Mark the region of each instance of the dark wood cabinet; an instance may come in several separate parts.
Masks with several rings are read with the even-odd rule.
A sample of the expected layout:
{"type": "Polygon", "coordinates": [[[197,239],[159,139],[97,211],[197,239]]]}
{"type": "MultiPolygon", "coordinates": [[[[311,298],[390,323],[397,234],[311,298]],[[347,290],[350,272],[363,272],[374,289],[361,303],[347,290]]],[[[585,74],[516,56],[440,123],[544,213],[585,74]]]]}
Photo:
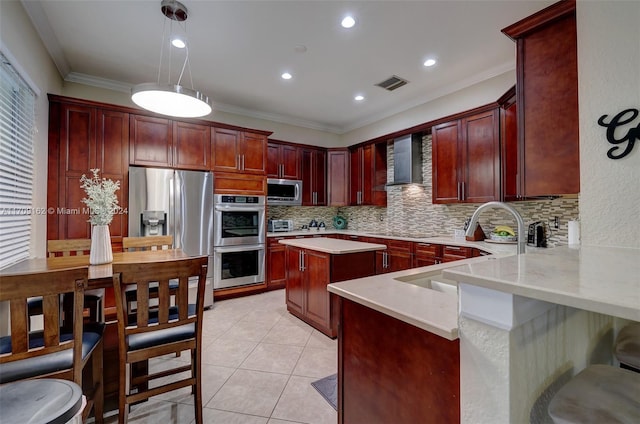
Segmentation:
{"type": "Polygon", "coordinates": [[[502,32],[516,42],[518,161],[518,193],[520,197],[544,196],[579,193],[579,136],[577,58],[577,42],[575,0],[563,0],[502,30],[502,32]]]}
{"type": "Polygon", "coordinates": [[[432,127],[432,176],[433,186],[432,199],[433,203],[481,203],[500,199],[500,163],[499,118],[497,108],[492,107],[488,110],[438,125],[432,127]]]}
{"type": "Polygon", "coordinates": [[[323,206],[327,204],[326,175],[326,151],[322,149],[303,148],[301,151],[301,166],[302,192],[302,206],[323,206]]]}
{"type": "Polygon", "coordinates": [[[460,246],[442,245],[442,262],[450,262],[473,257],[477,256],[477,252],[474,252],[475,249],[471,247],[460,246]]]}
{"type": "Polygon", "coordinates": [[[372,144],[360,145],[352,148],[350,152],[350,205],[367,205],[386,206],[386,173],[387,167],[386,142],[372,144]]]}
{"type": "Polygon", "coordinates": [[[433,265],[441,263],[442,257],[442,245],[431,243],[414,242],[414,260],[413,267],[419,267],[433,265]]]}
{"type": "MultiPolygon", "coordinates": [[[[100,169],[100,177],[120,181],[120,188],[116,193],[120,206],[126,209],[128,205],[129,124],[129,113],[107,110],[88,104],[58,101],[56,96],[50,96],[49,143],[47,205],[56,212],[48,215],[47,228],[47,239],[60,239],[91,238],[91,231],[87,207],[81,200],[87,196],[79,184],[82,175],[91,176],[91,169],[96,168],[100,169]]],[[[120,248],[122,237],[127,235],[128,222],[125,214],[115,214],[109,228],[113,246],[116,250],[120,248]]]]}
{"type": "Polygon", "coordinates": [[[267,147],[267,164],[266,169],[267,177],[271,178],[286,179],[291,179],[296,180],[300,179],[300,153],[299,148],[293,145],[273,141],[269,140],[267,147]]]}
{"type": "Polygon", "coordinates": [[[266,279],[267,287],[269,290],[285,288],[286,280],[286,269],[285,246],[278,242],[289,237],[269,237],[267,240],[267,244],[266,279]]]}
{"type": "Polygon", "coordinates": [[[162,118],[139,115],[131,115],[130,120],[130,164],[153,167],[168,167],[195,170],[210,170],[210,147],[211,143],[210,126],[183,122],[162,118]]]}
{"type": "Polygon", "coordinates": [[[329,149],[327,153],[327,192],[329,206],[349,206],[349,151],[346,149],[329,149]]]}
{"type": "Polygon", "coordinates": [[[340,298],[338,305],[340,309],[338,347],[338,423],[460,423],[460,349],[459,340],[449,340],[347,299],[340,298]]]}
{"type": "Polygon", "coordinates": [[[500,131],[501,153],[501,193],[503,201],[513,201],[521,199],[518,190],[518,148],[517,125],[517,116],[516,87],[514,86],[503,95],[498,101],[500,108],[500,131]]]}
{"type": "Polygon", "coordinates": [[[267,148],[266,136],[265,135],[222,128],[213,128],[212,135],[212,167],[213,171],[232,173],[255,174],[264,175],[266,170],[267,148]]]}
{"type": "Polygon", "coordinates": [[[408,241],[400,240],[377,238],[369,238],[368,242],[372,243],[383,244],[387,246],[387,250],[382,250],[376,251],[376,274],[380,274],[404,270],[412,268],[413,262],[412,242],[408,241]]]}

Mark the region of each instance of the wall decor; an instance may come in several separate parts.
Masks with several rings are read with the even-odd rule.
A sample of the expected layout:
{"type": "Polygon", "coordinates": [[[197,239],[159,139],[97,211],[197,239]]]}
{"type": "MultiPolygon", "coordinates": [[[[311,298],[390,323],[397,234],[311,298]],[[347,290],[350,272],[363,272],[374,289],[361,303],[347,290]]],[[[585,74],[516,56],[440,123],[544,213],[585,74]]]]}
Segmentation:
{"type": "Polygon", "coordinates": [[[636,128],[630,128],[622,138],[616,139],[615,134],[617,128],[633,122],[637,118],[640,113],[638,109],[631,108],[622,111],[615,115],[607,124],[605,121],[609,115],[602,115],[598,121],[599,125],[607,128],[606,135],[608,143],[615,145],[608,150],[607,155],[610,159],[620,159],[628,155],[633,149],[636,139],[640,140],[640,122],[636,128]],[[616,152],[623,147],[620,144],[626,143],[627,143],[623,151],[618,153],[616,152]]]}

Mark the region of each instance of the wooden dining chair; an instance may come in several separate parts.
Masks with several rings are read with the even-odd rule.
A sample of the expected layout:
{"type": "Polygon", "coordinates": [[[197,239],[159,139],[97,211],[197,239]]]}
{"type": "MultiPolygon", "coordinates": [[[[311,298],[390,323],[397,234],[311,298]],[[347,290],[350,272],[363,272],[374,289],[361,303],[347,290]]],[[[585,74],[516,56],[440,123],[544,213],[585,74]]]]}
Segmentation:
{"type": "Polygon", "coordinates": [[[163,235],[161,236],[128,237],[123,237],[122,243],[124,251],[137,251],[154,250],[173,249],[173,236],[169,235],[163,235]]]}
{"type": "Polygon", "coordinates": [[[159,394],[190,386],[195,397],[195,411],[196,423],[202,424],[201,355],[205,281],[207,272],[208,257],[198,257],[159,262],[113,264],[114,286],[118,324],[119,362],[119,423],[126,423],[131,404],[159,394]],[[152,374],[136,375],[132,369],[134,365],[153,358],[189,349],[190,364],[152,374]],[[181,373],[190,370],[190,376],[180,379],[176,378],[167,383],[148,389],[148,381],[181,373]],[[134,287],[138,306],[134,314],[128,314],[126,291],[134,287]],[[198,277],[196,304],[188,304],[189,277],[198,277]],[[149,308],[151,284],[157,284],[158,304],[153,310],[149,308]],[[177,280],[176,306],[170,304],[169,280],[177,280]],[[137,391],[133,392],[131,387],[136,387],[137,391]]]}
{"type": "MultiPolygon", "coordinates": [[[[68,239],[64,240],[47,240],[47,249],[48,257],[71,256],[82,256],[90,254],[91,243],[91,239],[68,239]]],[[[102,299],[103,301],[103,290],[93,290],[89,292],[85,292],[84,299],[84,309],[88,311],[89,322],[104,322],[102,299]]],[[[29,305],[30,315],[36,315],[41,314],[41,303],[36,300],[31,300],[29,305]]]]}
{"type": "Polygon", "coordinates": [[[102,373],[103,357],[102,326],[95,325],[90,332],[83,328],[83,308],[84,288],[87,282],[88,268],[83,267],[46,272],[0,275],[0,302],[7,302],[9,308],[10,324],[10,335],[0,338],[0,385],[21,380],[41,378],[58,378],[73,381],[82,387],[88,402],[83,412],[83,422],[93,408],[96,423],[103,423],[103,384],[102,373]],[[29,331],[28,300],[32,297],[40,297],[42,301],[44,328],[40,331],[29,331]],[[63,300],[70,308],[63,308],[63,300]]]}

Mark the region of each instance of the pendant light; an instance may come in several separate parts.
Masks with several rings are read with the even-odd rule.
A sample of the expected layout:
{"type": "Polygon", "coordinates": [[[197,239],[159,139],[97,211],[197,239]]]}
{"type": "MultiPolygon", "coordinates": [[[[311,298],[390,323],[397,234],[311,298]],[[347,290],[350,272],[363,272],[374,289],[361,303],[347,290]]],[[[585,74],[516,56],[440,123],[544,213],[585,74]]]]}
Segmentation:
{"type": "Polygon", "coordinates": [[[199,117],[207,115],[212,111],[211,103],[207,96],[193,88],[193,83],[189,61],[188,43],[183,44],[185,59],[176,84],[171,84],[171,52],[173,48],[172,42],[173,30],[173,22],[185,22],[188,15],[187,8],[180,2],[173,0],[162,0],[161,5],[161,11],[171,24],[168,38],[164,29],[163,32],[157,83],[143,83],[134,86],[131,90],[133,102],[144,109],[160,114],[176,117],[199,117]],[[162,69],[163,55],[166,45],[169,49],[168,80],[165,85],[160,82],[162,69]],[[181,81],[186,68],[191,79],[191,89],[181,86],[181,81]]]}

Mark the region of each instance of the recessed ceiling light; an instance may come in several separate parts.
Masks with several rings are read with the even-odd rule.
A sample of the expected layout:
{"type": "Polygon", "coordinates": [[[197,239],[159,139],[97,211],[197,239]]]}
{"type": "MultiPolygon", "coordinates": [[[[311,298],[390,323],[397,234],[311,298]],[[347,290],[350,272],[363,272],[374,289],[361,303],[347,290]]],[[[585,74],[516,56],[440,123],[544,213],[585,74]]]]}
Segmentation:
{"type": "Polygon", "coordinates": [[[174,47],[179,48],[181,49],[186,47],[186,43],[180,38],[176,37],[171,40],[171,43],[174,47]]]}
{"type": "Polygon", "coordinates": [[[342,21],[341,22],[342,27],[347,28],[352,28],[355,24],[355,20],[352,16],[348,15],[349,16],[344,17],[342,21]]]}
{"type": "Polygon", "coordinates": [[[434,59],[427,59],[424,63],[423,65],[426,67],[430,67],[435,65],[436,64],[436,60],[434,59]]]}
{"type": "Polygon", "coordinates": [[[292,74],[291,74],[288,72],[284,72],[281,76],[282,79],[288,80],[292,78],[292,74]]]}
{"type": "Polygon", "coordinates": [[[362,95],[356,95],[354,98],[354,100],[358,101],[362,101],[364,100],[364,96],[362,95]]]}

